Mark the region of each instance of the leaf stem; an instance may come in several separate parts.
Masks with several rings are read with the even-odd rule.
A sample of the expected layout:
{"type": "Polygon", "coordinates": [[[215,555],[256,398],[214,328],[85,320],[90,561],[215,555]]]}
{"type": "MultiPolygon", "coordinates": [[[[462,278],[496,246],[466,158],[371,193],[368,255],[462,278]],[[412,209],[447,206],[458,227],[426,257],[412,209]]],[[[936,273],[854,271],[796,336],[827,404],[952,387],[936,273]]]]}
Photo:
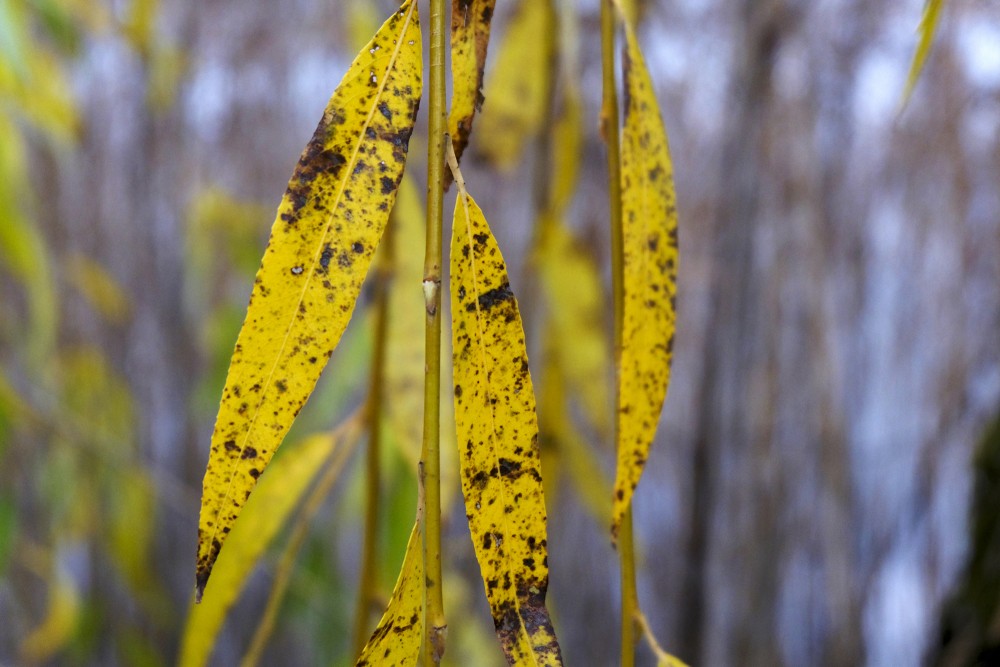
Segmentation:
{"type": "Polygon", "coordinates": [[[447,11],[445,0],[430,0],[430,69],[428,136],[426,249],[423,282],[426,312],[424,412],[424,427],[421,457],[421,470],[426,504],[424,540],[425,588],[425,623],[424,666],[438,665],[444,652],[446,626],[443,604],[441,561],[440,426],[441,342],[441,296],[442,230],[444,182],[444,142],[446,130],[445,61],[447,11]]]}
{"type": "Polygon", "coordinates": [[[384,396],[384,379],[387,342],[388,300],[392,269],[395,265],[394,220],[391,221],[384,235],[382,246],[384,254],[379,259],[375,279],[375,335],[371,375],[371,385],[366,414],[367,428],[369,435],[366,456],[366,502],[359,588],[355,611],[354,656],[360,655],[370,636],[369,619],[377,589],[377,577],[379,554],[378,543],[381,473],[380,451],[382,443],[382,431],[381,426],[384,396]]]}
{"type": "MultiPolygon", "coordinates": [[[[616,390],[614,427],[616,444],[620,431],[619,396],[623,323],[624,289],[624,260],[621,200],[621,178],[618,101],[615,71],[615,36],[616,30],[615,11],[612,0],[602,0],[601,9],[602,78],[603,82],[602,132],[606,141],[609,187],[612,261],[612,285],[614,309],[614,351],[616,375],[616,390]]],[[[631,504],[623,516],[618,536],[621,582],[621,667],[634,667],[636,637],[634,617],[637,608],[637,598],[632,513],[631,504]]]]}

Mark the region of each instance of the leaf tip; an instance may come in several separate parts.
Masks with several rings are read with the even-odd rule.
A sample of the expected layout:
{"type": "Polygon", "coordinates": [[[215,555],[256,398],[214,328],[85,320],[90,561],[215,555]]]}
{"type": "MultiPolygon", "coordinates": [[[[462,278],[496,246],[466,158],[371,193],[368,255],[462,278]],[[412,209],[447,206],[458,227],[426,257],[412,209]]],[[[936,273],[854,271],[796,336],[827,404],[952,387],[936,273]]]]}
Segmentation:
{"type": "Polygon", "coordinates": [[[199,604],[202,600],[203,595],[211,570],[199,570],[196,575],[195,603],[199,604]]]}

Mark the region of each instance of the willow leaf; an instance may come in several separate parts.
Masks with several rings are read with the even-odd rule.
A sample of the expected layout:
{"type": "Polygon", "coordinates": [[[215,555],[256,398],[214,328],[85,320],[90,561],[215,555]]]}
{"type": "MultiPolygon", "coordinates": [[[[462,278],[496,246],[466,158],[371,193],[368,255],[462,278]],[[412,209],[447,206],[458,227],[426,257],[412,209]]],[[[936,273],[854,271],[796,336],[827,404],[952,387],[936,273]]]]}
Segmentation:
{"type": "Polygon", "coordinates": [[[356,58],[329,102],[327,109],[293,174],[277,214],[231,362],[212,439],[211,452],[203,486],[196,577],[199,592],[203,590],[227,534],[256,483],[312,390],[348,323],[386,223],[405,164],[407,148],[421,92],[422,53],[416,2],[408,0],[383,26],[356,58]]]}
{"type": "Polygon", "coordinates": [[[616,535],[622,516],[629,506],[647,459],[669,384],[676,316],[675,303],[678,253],[676,209],[668,142],[650,77],[631,26],[626,24],[627,44],[623,59],[626,100],[621,146],[621,170],[624,266],[624,316],[619,381],[617,464],[612,517],[612,534],[616,535]]]}
{"type": "Polygon", "coordinates": [[[943,0],[926,0],[919,29],[919,40],[913,58],[904,91],[902,105],[906,104],[910,97],[923,69],[930,51],[939,21],[941,10],[943,6],[943,0]]]}
{"type": "MultiPolygon", "coordinates": [[[[480,109],[484,100],[482,90],[491,25],[496,0],[452,0],[451,27],[451,62],[453,89],[448,125],[457,159],[460,160],[468,142],[476,112],[480,109]]],[[[451,177],[449,172],[445,178],[450,182],[451,177]]]]}
{"type": "Polygon", "coordinates": [[[423,638],[424,579],[422,513],[421,507],[408,542],[402,566],[390,601],[384,614],[356,663],[358,667],[370,665],[416,665],[419,657],[423,638]]]}
{"type": "Polygon", "coordinates": [[[454,215],[451,260],[453,336],[454,399],[463,493],[471,534],[498,637],[509,664],[522,665],[561,665],[560,651],[545,603],[548,582],[546,516],[538,447],[538,425],[521,318],[510,287],[505,263],[481,210],[469,196],[455,166],[459,192],[454,215]]]}
{"type": "Polygon", "coordinates": [[[322,433],[311,436],[279,458],[263,478],[229,536],[228,548],[220,555],[218,572],[207,587],[202,603],[191,607],[183,637],[179,665],[183,667],[196,667],[206,664],[229,609],[237,599],[254,567],[277,533],[283,526],[319,472],[338,446],[348,446],[357,438],[357,419],[351,419],[333,433],[322,433]]]}
{"type": "Polygon", "coordinates": [[[478,135],[484,140],[476,145],[489,160],[502,169],[511,169],[520,157],[528,141],[538,134],[545,120],[551,76],[550,66],[554,45],[554,13],[550,0],[522,0],[517,8],[499,48],[495,65],[491,70],[485,90],[490,102],[485,107],[479,122],[478,135]]]}
{"type": "Polygon", "coordinates": [[[26,634],[21,641],[19,647],[21,664],[40,664],[50,660],[70,643],[81,619],[82,601],[78,589],[70,575],[56,566],[50,576],[46,615],[39,625],[26,634]]]}
{"type": "Polygon", "coordinates": [[[610,406],[612,402],[608,386],[611,377],[610,346],[602,321],[606,303],[597,266],[593,259],[580,249],[572,235],[563,223],[543,216],[541,220],[538,250],[534,257],[539,273],[554,336],[561,342],[553,351],[560,359],[559,370],[563,373],[572,393],[580,398],[585,409],[585,417],[599,433],[608,434],[610,430],[610,406]]]}

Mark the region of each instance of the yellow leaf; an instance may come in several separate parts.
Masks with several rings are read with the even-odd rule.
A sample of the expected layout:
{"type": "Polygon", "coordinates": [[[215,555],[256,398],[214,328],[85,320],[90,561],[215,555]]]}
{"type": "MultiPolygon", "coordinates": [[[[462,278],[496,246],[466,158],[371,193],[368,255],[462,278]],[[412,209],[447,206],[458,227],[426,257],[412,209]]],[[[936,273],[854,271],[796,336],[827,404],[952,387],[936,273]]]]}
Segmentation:
{"type": "Polygon", "coordinates": [[[454,216],[451,250],[451,290],[455,412],[463,492],[471,534],[497,633],[507,660],[510,664],[561,665],[560,651],[545,604],[548,583],[546,517],[538,448],[538,428],[521,318],[509,284],[506,266],[481,210],[469,196],[452,157],[459,193],[454,216]]]}
{"type": "Polygon", "coordinates": [[[77,288],[94,309],[110,322],[116,324],[123,324],[129,319],[131,308],[127,295],[117,281],[97,262],[79,253],[73,253],[66,262],[67,277],[72,285],[77,288]]]}
{"type": "Polygon", "coordinates": [[[192,667],[206,664],[228,611],[239,595],[250,573],[276,534],[286,523],[287,519],[324,465],[329,461],[336,448],[354,446],[358,432],[358,419],[352,418],[335,431],[311,436],[276,461],[268,474],[263,477],[255,493],[247,503],[240,521],[234,525],[229,535],[228,546],[219,558],[217,572],[207,587],[202,603],[191,606],[182,642],[180,662],[181,667],[192,667]]]}
{"type": "Polygon", "coordinates": [[[68,574],[57,569],[49,582],[48,611],[43,621],[26,636],[22,639],[19,650],[22,662],[28,664],[37,664],[47,661],[70,641],[76,629],[80,616],[80,597],[75,585],[68,574]]]}
{"type": "Polygon", "coordinates": [[[903,95],[902,105],[905,106],[911,95],[925,64],[931,48],[943,5],[943,0],[926,0],[919,29],[919,40],[912,61],[903,95]]]}
{"type": "MultiPolygon", "coordinates": [[[[468,142],[476,112],[481,108],[484,99],[482,94],[483,80],[492,19],[496,0],[452,0],[451,27],[451,64],[453,89],[448,125],[457,159],[460,160],[468,142]]],[[[450,184],[450,173],[445,177],[450,184]]]]}
{"type": "Polygon", "coordinates": [[[540,222],[541,231],[535,261],[548,307],[547,311],[555,337],[561,342],[553,351],[560,359],[559,368],[565,375],[571,391],[582,399],[587,419],[600,434],[610,433],[610,408],[612,401],[608,386],[611,377],[609,345],[603,323],[603,316],[607,309],[601,281],[596,262],[578,247],[567,228],[555,219],[543,216],[540,222]]]}
{"type": "MultiPolygon", "coordinates": [[[[543,463],[549,455],[558,461],[559,471],[568,475],[578,496],[599,525],[607,526],[611,520],[610,508],[607,501],[611,494],[609,482],[594,453],[588,446],[567,412],[565,383],[567,373],[561,364],[573,361],[561,358],[556,349],[565,341],[555,333],[556,329],[550,326],[547,331],[545,372],[539,402],[543,463]]],[[[551,482],[550,477],[546,475],[547,484],[551,482]]]]}
{"type": "Polygon", "coordinates": [[[418,514],[408,542],[402,566],[388,607],[356,663],[359,667],[369,665],[416,665],[420,653],[423,636],[424,592],[423,531],[422,507],[418,507],[418,514]]]}
{"type": "Polygon", "coordinates": [[[476,145],[489,160],[502,169],[511,169],[520,157],[527,142],[539,132],[544,121],[548,102],[554,34],[554,13],[549,0],[521,0],[508,27],[486,85],[486,101],[477,133],[484,139],[476,145]]]}
{"type": "Polygon", "coordinates": [[[553,149],[551,175],[551,188],[547,209],[554,215],[560,215],[569,204],[576,189],[582,154],[582,105],[578,88],[573,83],[567,83],[563,92],[563,106],[553,128],[553,149]]]}
{"type": "Polygon", "coordinates": [[[622,517],[630,503],[648,456],[668,388],[675,326],[675,303],[678,254],[675,200],[668,143],[651,80],[642,57],[634,31],[626,24],[627,48],[623,60],[626,97],[625,118],[621,144],[621,170],[624,265],[624,314],[619,381],[617,464],[614,492],[612,532],[615,536],[622,517]]]}
{"type": "Polygon", "coordinates": [[[230,365],[216,423],[203,488],[196,577],[198,591],[203,590],[227,534],[263,470],[309,396],[348,323],[394,201],[421,93],[422,54],[416,2],[408,0],[384,25],[358,56],[334,93],[311,141],[303,152],[278,211],[230,365]]]}

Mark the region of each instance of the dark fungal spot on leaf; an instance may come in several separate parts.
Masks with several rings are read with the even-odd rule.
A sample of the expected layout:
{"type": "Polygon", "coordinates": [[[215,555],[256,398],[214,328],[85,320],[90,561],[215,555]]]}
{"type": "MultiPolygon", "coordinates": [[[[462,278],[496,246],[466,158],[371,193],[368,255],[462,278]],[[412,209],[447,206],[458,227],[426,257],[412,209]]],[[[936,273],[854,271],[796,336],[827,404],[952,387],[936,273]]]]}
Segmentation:
{"type": "Polygon", "coordinates": [[[384,195],[389,195],[395,190],[396,186],[396,181],[392,178],[386,176],[382,176],[380,180],[381,188],[381,193],[384,195]]]}
{"type": "Polygon", "coordinates": [[[228,451],[238,451],[240,448],[234,440],[228,440],[224,442],[224,448],[228,451]]]}
{"type": "Polygon", "coordinates": [[[380,112],[386,119],[391,121],[393,115],[391,110],[386,102],[382,102],[378,105],[378,109],[380,112]]]}
{"type": "Polygon", "coordinates": [[[471,303],[466,306],[467,311],[475,311],[477,302],[479,307],[484,310],[489,310],[498,304],[514,299],[514,295],[511,291],[508,283],[505,283],[499,287],[492,289],[480,295],[476,303],[471,303]]]}
{"type": "Polygon", "coordinates": [[[328,269],[330,261],[333,255],[333,251],[329,244],[326,244],[321,254],[320,260],[320,264],[323,269],[328,269]]]}
{"type": "MultiPolygon", "coordinates": [[[[250,476],[256,479],[260,476],[260,471],[256,468],[251,468],[249,472],[250,476]]],[[[228,528],[224,530],[228,530],[228,528]]]]}
{"type": "Polygon", "coordinates": [[[252,459],[257,458],[258,454],[257,450],[254,447],[248,446],[244,448],[240,458],[243,459],[252,459]]]}
{"type": "Polygon", "coordinates": [[[278,393],[283,393],[287,391],[287,384],[285,380],[277,380],[275,383],[276,389],[280,392],[278,393]]]}
{"type": "Polygon", "coordinates": [[[353,252],[360,254],[364,252],[364,245],[360,242],[354,242],[352,245],[353,252]]]}

